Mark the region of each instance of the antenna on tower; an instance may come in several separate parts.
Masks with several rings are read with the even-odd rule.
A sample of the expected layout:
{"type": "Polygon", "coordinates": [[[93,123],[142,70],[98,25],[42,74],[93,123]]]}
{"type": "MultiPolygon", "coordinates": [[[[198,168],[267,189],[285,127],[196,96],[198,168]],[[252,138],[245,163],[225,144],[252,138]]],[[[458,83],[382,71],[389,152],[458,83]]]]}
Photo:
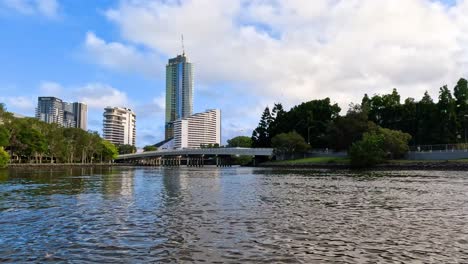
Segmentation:
{"type": "Polygon", "coordinates": [[[183,56],[185,56],[184,40],[183,35],[183,33],[181,36],[181,40],[182,46],[183,56]]]}

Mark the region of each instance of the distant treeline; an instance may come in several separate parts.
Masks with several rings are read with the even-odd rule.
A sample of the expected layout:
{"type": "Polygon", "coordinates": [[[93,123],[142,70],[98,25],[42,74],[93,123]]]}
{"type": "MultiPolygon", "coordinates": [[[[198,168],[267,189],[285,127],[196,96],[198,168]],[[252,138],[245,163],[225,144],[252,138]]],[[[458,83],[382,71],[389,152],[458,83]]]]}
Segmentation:
{"type": "Polygon", "coordinates": [[[352,104],[346,115],[340,116],[340,107],[336,104],[332,104],[329,98],[309,101],[293,107],[289,111],[285,111],[281,104],[275,104],[271,111],[269,107],[265,108],[258,126],[252,133],[253,147],[272,147],[272,139],[277,135],[294,131],[300,135],[314,148],[327,148],[337,150],[348,150],[354,142],[361,140],[364,134],[371,128],[375,130],[375,125],[384,128],[401,131],[411,135],[410,145],[426,145],[456,143],[464,143],[467,137],[468,113],[468,81],[460,78],[452,92],[447,86],[440,87],[437,104],[426,91],[421,99],[407,98],[402,102],[396,88],[389,94],[369,96],[365,94],[360,104],[352,104]]]}
{"type": "Polygon", "coordinates": [[[27,162],[42,163],[47,162],[52,163],[94,163],[107,162],[117,157],[118,151],[115,145],[101,138],[97,132],[89,132],[76,128],[66,128],[62,127],[57,124],[48,124],[33,118],[15,118],[11,113],[7,112],[4,105],[0,103],[0,162],[5,159],[7,153],[12,163],[22,163],[27,162]]]}

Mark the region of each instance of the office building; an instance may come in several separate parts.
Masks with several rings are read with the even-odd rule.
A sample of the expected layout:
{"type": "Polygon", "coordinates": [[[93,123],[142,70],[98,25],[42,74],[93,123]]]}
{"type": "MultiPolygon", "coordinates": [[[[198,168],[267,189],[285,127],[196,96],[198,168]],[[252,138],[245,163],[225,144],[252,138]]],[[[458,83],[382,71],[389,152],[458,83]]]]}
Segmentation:
{"type": "Polygon", "coordinates": [[[62,103],[63,117],[63,126],[69,128],[71,128],[76,127],[75,118],[73,111],[72,103],[64,102],[62,103]]]}
{"type": "Polygon", "coordinates": [[[38,97],[38,106],[36,109],[36,118],[44,122],[49,123],[55,123],[63,125],[63,102],[61,99],[54,97],[38,97]]]}
{"type": "Polygon", "coordinates": [[[38,97],[38,106],[36,109],[36,118],[47,123],[56,123],[64,127],[73,128],[80,128],[87,131],[87,108],[86,104],[82,103],[71,103],[65,102],[58,98],[54,97],[38,97]]]}
{"type": "Polygon", "coordinates": [[[75,127],[80,128],[86,131],[87,131],[87,114],[88,110],[87,109],[87,105],[83,103],[75,102],[74,102],[72,108],[73,106],[74,119],[75,123],[75,127]]]}
{"type": "Polygon", "coordinates": [[[219,144],[221,143],[221,114],[219,109],[215,109],[213,110],[208,110],[202,113],[198,113],[185,118],[174,121],[174,148],[178,149],[185,148],[199,148],[203,146],[219,144]]]}
{"type": "Polygon", "coordinates": [[[121,145],[136,145],[136,116],[134,112],[130,109],[122,107],[106,107],[104,110],[103,133],[103,137],[114,144],[121,145]]]}
{"type": "Polygon", "coordinates": [[[176,120],[189,117],[193,111],[193,65],[188,60],[184,52],[183,54],[169,60],[166,66],[166,98],[165,133],[165,138],[166,140],[174,137],[174,123],[176,120]]]}

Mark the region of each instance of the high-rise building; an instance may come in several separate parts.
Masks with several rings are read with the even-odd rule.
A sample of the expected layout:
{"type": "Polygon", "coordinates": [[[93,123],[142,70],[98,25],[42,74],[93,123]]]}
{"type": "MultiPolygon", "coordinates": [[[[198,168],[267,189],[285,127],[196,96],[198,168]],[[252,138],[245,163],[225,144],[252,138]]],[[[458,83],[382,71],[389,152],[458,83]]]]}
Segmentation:
{"type": "Polygon", "coordinates": [[[47,123],[56,123],[62,126],[67,127],[80,128],[87,131],[87,108],[86,104],[80,103],[71,103],[65,102],[58,98],[54,97],[38,97],[38,106],[36,109],[36,118],[47,123]]]}
{"type": "Polygon", "coordinates": [[[166,66],[166,105],[165,128],[165,138],[166,140],[174,137],[174,121],[183,118],[189,117],[193,111],[193,88],[194,84],[193,79],[193,65],[188,60],[184,52],[183,54],[169,60],[166,66]]]}
{"type": "Polygon", "coordinates": [[[174,148],[178,149],[183,148],[198,148],[204,145],[210,145],[220,144],[221,140],[221,113],[219,109],[213,109],[202,113],[198,113],[185,118],[174,121],[174,148]]]}
{"type": "Polygon", "coordinates": [[[72,104],[67,102],[62,102],[63,116],[63,126],[66,127],[71,128],[76,127],[75,116],[74,116],[72,104]]]}
{"type": "Polygon", "coordinates": [[[73,110],[75,123],[77,128],[80,128],[86,131],[87,129],[87,105],[83,103],[75,102],[73,104],[73,110]]]}
{"type": "Polygon", "coordinates": [[[38,105],[36,109],[36,118],[47,123],[55,123],[63,125],[63,103],[61,99],[54,97],[38,97],[38,105]]]}
{"type": "Polygon", "coordinates": [[[130,109],[122,107],[107,107],[104,109],[103,134],[103,138],[115,144],[136,145],[136,116],[134,112],[130,109]]]}

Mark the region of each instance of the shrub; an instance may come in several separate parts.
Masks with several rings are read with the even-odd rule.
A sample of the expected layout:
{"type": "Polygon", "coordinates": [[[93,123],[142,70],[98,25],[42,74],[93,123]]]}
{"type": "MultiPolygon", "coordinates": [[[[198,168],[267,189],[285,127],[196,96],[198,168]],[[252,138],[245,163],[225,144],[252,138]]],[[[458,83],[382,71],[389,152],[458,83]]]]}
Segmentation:
{"type": "Polygon", "coordinates": [[[383,148],[384,141],[383,136],[375,134],[371,134],[365,133],[363,139],[357,142],[353,143],[349,151],[349,155],[351,160],[351,165],[358,168],[369,167],[376,165],[385,161],[386,154],[383,148]]]}
{"type": "Polygon", "coordinates": [[[5,151],[3,147],[0,147],[0,168],[2,168],[6,167],[9,162],[10,158],[9,154],[5,151]]]}

